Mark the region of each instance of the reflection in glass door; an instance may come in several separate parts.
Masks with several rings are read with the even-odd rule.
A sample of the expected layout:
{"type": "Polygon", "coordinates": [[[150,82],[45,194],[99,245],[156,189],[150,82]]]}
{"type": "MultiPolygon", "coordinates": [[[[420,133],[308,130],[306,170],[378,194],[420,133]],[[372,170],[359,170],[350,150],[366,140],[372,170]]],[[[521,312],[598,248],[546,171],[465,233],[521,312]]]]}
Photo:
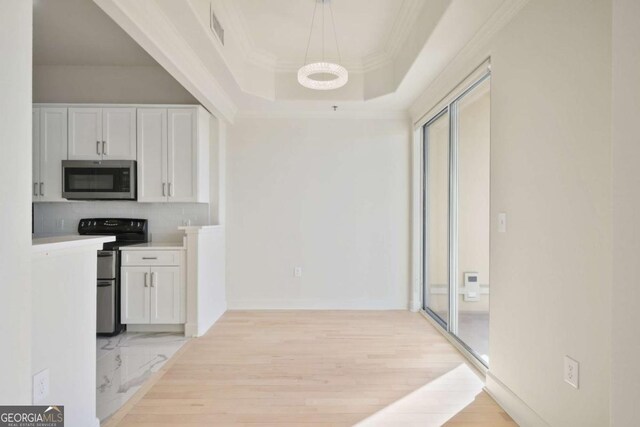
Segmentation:
{"type": "Polygon", "coordinates": [[[489,275],[490,191],[490,78],[488,73],[466,89],[445,108],[424,126],[423,143],[424,162],[423,181],[423,305],[425,310],[484,364],[489,365],[489,275]]]}
{"type": "Polygon", "coordinates": [[[425,169],[424,178],[424,231],[423,244],[425,260],[423,264],[424,290],[424,306],[441,324],[447,325],[449,317],[449,201],[450,160],[449,127],[449,114],[447,108],[424,126],[424,144],[423,148],[425,169]]]}

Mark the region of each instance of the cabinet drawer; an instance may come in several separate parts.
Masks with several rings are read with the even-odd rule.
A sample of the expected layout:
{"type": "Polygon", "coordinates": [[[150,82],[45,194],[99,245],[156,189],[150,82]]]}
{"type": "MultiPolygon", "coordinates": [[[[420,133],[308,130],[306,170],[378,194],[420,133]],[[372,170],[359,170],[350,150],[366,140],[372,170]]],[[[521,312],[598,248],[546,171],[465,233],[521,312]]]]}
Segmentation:
{"type": "Polygon", "coordinates": [[[121,265],[126,266],[153,266],[157,265],[168,266],[179,266],[180,264],[182,251],[171,251],[167,250],[161,251],[130,251],[122,250],[122,256],[121,265]]]}

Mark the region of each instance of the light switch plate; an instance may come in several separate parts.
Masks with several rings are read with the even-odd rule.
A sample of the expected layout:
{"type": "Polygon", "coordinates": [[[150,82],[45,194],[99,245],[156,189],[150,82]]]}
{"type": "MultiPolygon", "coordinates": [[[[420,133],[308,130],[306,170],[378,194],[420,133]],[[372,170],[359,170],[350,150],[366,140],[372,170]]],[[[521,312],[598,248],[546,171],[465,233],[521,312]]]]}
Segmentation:
{"type": "Polygon", "coordinates": [[[565,356],[564,361],[564,381],[571,385],[573,387],[577,389],[579,388],[579,362],[573,359],[568,356],[565,356]]]}
{"type": "Polygon", "coordinates": [[[294,277],[302,277],[302,267],[295,267],[294,270],[294,277]]]}
{"type": "Polygon", "coordinates": [[[506,233],[507,221],[507,214],[505,213],[499,213],[498,216],[498,232],[502,233],[506,233]]]}
{"type": "Polygon", "coordinates": [[[37,404],[41,403],[48,397],[49,393],[49,369],[44,369],[33,376],[33,404],[37,404]]]}

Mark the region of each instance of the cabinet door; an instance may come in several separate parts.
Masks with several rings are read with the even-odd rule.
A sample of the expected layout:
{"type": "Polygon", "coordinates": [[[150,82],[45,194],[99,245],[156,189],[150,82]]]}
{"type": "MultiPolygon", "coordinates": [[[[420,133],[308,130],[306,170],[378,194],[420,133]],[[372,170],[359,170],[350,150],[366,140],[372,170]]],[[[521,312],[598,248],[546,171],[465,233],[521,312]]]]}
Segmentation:
{"type": "Polygon", "coordinates": [[[32,185],[31,189],[32,195],[32,201],[38,201],[39,199],[40,167],[40,139],[39,130],[40,120],[39,121],[40,114],[40,109],[36,108],[32,110],[32,185]]]}
{"type": "Polygon", "coordinates": [[[62,198],[62,169],[61,165],[62,161],[67,159],[67,108],[41,108],[40,113],[40,182],[39,187],[40,201],[64,201],[67,199],[62,198]]]}
{"type": "Polygon", "coordinates": [[[136,160],[136,108],[104,108],[102,111],[102,119],[103,133],[102,138],[103,144],[101,149],[104,160],[136,160]]]}
{"type": "Polygon", "coordinates": [[[168,184],[169,202],[195,202],[197,197],[196,188],[197,182],[197,150],[196,109],[168,109],[168,184]]]}
{"type": "Polygon", "coordinates": [[[181,323],[181,290],[180,267],[151,267],[151,308],[150,323],[163,324],[170,324],[181,323]]]}
{"type": "Polygon", "coordinates": [[[142,108],[137,110],[137,147],[138,157],[137,165],[138,183],[138,202],[162,202],[167,200],[167,110],[158,108],[142,108]]]}
{"type": "Polygon", "coordinates": [[[69,120],[68,157],[71,160],[102,160],[102,109],[98,108],[68,108],[69,120]]]}
{"type": "Polygon", "coordinates": [[[150,277],[150,269],[147,267],[122,267],[121,272],[121,322],[124,324],[142,324],[149,323],[149,309],[150,293],[149,289],[150,277]]]}

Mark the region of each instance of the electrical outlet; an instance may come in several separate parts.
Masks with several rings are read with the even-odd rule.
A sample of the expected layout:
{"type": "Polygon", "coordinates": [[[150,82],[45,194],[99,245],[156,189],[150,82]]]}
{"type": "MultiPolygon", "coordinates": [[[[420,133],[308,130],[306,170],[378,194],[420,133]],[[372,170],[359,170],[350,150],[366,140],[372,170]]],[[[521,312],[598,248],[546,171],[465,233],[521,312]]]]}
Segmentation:
{"type": "Polygon", "coordinates": [[[42,403],[46,399],[49,394],[49,369],[44,369],[33,376],[33,404],[37,404],[42,403]]]}
{"type": "Polygon", "coordinates": [[[294,277],[302,277],[302,267],[295,267],[294,270],[294,277]]]}
{"type": "Polygon", "coordinates": [[[568,356],[565,356],[564,361],[564,381],[572,386],[577,389],[579,388],[579,362],[576,361],[568,356]]]}

